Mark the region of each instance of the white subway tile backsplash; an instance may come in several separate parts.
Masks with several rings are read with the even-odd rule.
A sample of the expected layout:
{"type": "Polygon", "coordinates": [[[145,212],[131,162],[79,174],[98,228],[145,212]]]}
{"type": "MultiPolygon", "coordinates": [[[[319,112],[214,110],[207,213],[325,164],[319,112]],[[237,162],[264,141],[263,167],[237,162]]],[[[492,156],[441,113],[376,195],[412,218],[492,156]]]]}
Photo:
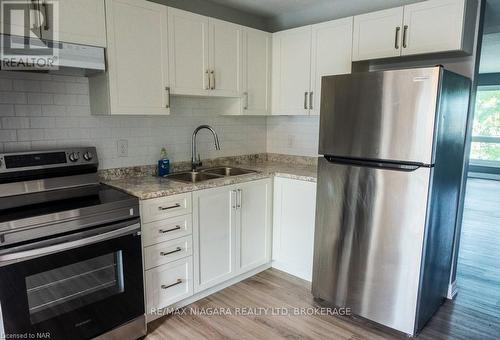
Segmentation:
{"type": "Polygon", "coordinates": [[[18,116],[40,116],[42,113],[42,107],[41,105],[33,104],[17,104],[19,105],[15,105],[15,114],[18,116]]]}
{"type": "Polygon", "coordinates": [[[21,92],[0,91],[0,103],[9,104],[23,104],[27,103],[27,97],[26,93],[22,92],[21,92]]]}
{"type": "Polygon", "coordinates": [[[40,81],[34,80],[28,80],[16,79],[14,80],[13,81],[13,89],[14,91],[25,92],[40,92],[41,88],[41,84],[40,81]]]}
{"type": "Polygon", "coordinates": [[[44,138],[44,130],[42,129],[20,129],[18,130],[17,131],[17,140],[20,141],[34,141],[43,140],[44,138]]]}
{"type": "Polygon", "coordinates": [[[0,129],[0,142],[12,142],[17,141],[17,137],[16,130],[11,130],[3,129],[4,128],[0,129]]]}
{"type": "Polygon", "coordinates": [[[52,104],[54,100],[53,96],[52,94],[40,93],[27,93],[27,103],[30,104],[52,104]]]}
{"type": "Polygon", "coordinates": [[[88,95],[88,79],[84,77],[75,77],[40,74],[28,74],[16,72],[0,72],[0,149],[7,152],[69,147],[76,146],[97,146],[101,168],[155,164],[159,156],[161,147],[166,146],[170,158],[174,161],[188,161],[191,156],[191,135],[195,127],[202,124],[211,124],[218,132],[222,147],[221,151],[214,150],[212,137],[203,131],[198,142],[200,152],[203,158],[210,158],[222,156],[266,152],[266,117],[251,118],[218,116],[218,108],[223,106],[220,101],[225,99],[172,98],[172,111],[170,116],[91,116],[88,95]],[[119,139],[127,139],[129,147],[128,157],[118,157],[116,143],[119,139]],[[5,128],[4,123],[13,128],[5,128]]]}
{"type": "Polygon", "coordinates": [[[1,125],[3,129],[25,129],[30,127],[30,123],[29,118],[21,117],[5,117],[1,119],[1,125]]]}
{"type": "Polygon", "coordinates": [[[319,121],[319,116],[303,117],[281,116],[267,117],[267,152],[272,153],[278,153],[295,155],[314,156],[318,156],[319,121]]]}
{"type": "Polygon", "coordinates": [[[14,105],[12,104],[0,104],[0,117],[3,116],[14,116],[15,114],[14,105]]]}

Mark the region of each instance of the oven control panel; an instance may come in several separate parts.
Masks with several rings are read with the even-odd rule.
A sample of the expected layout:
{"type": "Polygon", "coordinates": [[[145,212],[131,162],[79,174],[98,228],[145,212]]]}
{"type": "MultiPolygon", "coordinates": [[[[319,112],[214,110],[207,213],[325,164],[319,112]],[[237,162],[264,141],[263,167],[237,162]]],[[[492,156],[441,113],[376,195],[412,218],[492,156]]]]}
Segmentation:
{"type": "Polygon", "coordinates": [[[58,150],[25,152],[17,153],[6,153],[0,154],[0,172],[22,171],[29,170],[35,170],[53,168],[70,167],[78,165],[92,165],[96,167],[98,166],[98,162],[95,147],[87,147],[85,148],[75,148],[58,150]]]}

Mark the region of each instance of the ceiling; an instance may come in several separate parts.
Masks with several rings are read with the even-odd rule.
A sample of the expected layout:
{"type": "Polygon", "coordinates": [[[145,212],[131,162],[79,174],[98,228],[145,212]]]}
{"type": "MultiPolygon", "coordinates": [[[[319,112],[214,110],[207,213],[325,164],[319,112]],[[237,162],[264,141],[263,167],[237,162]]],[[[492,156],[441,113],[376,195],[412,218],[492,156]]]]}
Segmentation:
{"type": "MultiPolygon", "coordinates": [[[[266,19],[270,32],[314,23],[398,6],[418,2],[423,0],[210,0],[211,2],[243,12],[266,19]]],[[[481,55],[480,73],[500,72],[500,0],[486,0],[485,20],[483,45],[481,55]]]]}
{"type": "Polygon", "coordinates": [[[286,12],[291,12],[298,11],[306,7],[314,5],[321,2],[328,2],[332,0],[210,0],[213,2],[253,14],[270,18],[286,12]]]}

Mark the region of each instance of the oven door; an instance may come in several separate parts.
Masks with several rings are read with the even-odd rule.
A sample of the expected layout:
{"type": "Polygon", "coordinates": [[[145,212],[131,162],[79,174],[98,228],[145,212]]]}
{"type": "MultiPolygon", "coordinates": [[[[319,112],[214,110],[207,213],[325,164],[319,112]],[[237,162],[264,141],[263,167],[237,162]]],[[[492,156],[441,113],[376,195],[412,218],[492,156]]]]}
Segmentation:
{"type": "Polygon", "coordinates": [[[38,246],[21,246],[6,253],[4,249],[0,254],[0,314],[6,338],[13,338],[17,336],[26,336],[30,338],[71,339],[88,339],[104,333],[144,314],[143,279],[140,226],[136,219],[119,225],[106,226],[79,233],[39,242],[38,246]]]}

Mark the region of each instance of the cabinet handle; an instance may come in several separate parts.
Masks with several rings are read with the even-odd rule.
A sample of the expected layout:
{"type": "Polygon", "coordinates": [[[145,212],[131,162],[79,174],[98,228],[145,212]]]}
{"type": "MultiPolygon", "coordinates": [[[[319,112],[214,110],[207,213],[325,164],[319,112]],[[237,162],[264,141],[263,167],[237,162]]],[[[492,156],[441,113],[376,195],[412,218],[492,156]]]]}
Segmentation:
{"type": "Polygon", "coordinates": [[[177,203],[172,206],[163,207],[161,206],[158,207],[158,210],[163,211],[176,208],[180,207],[182,206],[178,203],[177,203]]]}
{"type": "Polygon", "coordinates": [[[41,26],[40,25],[39,19],[40,9],[39,4],[37,0],[31,0],[33,10],[35,14],[33,15],[35,15],[34,20],[35,18],[32,28],[33,30],[40,29],[41,26]]]}
{"type": "Polygon", "coordinates": [[[304,92],[304,109],[307,110],[308,108],[307,104],[308,96],[308,92],[304,92]]]}
{"type": "Polygon", "coordinates": [[[403,36],[403,48],[407,48],[407,37],[408,25],[404,25],[403,36]]]}
{"type": "Polygon", "coordinates": [[[47,31],[50,29],[49,22],[48,6],[46,2],[44,0],[42,4],[42,5],[44,13],[44,30],[47,31]]]}
{"type": "Polygon", "coordinates": [[[175,253],[182,251],[182,248],[180,247],[176,247],[176,249],[172,251],[166,252],[160,252],[160,256],[165,256],[175,253]]]}
{"type": "Polygon", "coordinates": [[[245,98],[243,99],[245,100],[243,109],[246,110],[248,110],[248,102],[249,98],[248,96],[248,92],[244,92],[243,94],[245,98]]]}
{"type": "Polygon", "coordinates": [[[165,230],[164,229],[160,229],[157,231],[161,234],[163,234],[171,232],[182,229],[180,225],[177,225],[173,228],[165,230]]]}
{"type": "Polygon", "coordinates": [[[211,86],[211,90],[214,90],[216,88],[215,79],[215,73],[212,69],[211,74],[211,79],[212,77],[211,86]]]}
{"type": "Polygon", "coordinates": [[[237,200],[238,194],[237,190],[232,190],[232,194],[233,192],[234,196],[232,196],[232,207],[233,209],[237,209],[237,200]]]}
{"type": "Polygon", "coordinates": [[[399,45],[399,36],[401,28],[398,26],[397,28],[396,26],[395,40],[395,44],[394,46],[396,50],[399,50],[400,46],[399,45]]]}
{"type": "Polygon", "coordinates": [[[168,285],[161,285],[161,289],[167,289],[174,286],[181,284],[184,281],[181,279],[177,279],[176,282],[168,285]]]}
{"type": "Polygon", "coordinates": [[[165,87],[165,88],[167,95],[167,102],[165,106],[167,107],[165,108],[170,108],[170,87],[165,87]]]}
{"type": "Polygon", "coordinates": [[[313,110],[313,92],[310,92],[309,95],[309,109],[312,110],[313,110]]]}
{"type": "Polygon", "coordinates": [[[205,84],[207,84],[205,88],[206,90],[210,90],[211,86],[210,83],[210,79],[209,70],[206,70],[205,75],[206,73],[206,77],[207,83],[205,84]]]}
{"type": "Polygon", "coordinates": [[[239,209],[241,208],[242,204],[242,191],[241,189],[237,189],[237,201],[236,208],[239,209]]]}

